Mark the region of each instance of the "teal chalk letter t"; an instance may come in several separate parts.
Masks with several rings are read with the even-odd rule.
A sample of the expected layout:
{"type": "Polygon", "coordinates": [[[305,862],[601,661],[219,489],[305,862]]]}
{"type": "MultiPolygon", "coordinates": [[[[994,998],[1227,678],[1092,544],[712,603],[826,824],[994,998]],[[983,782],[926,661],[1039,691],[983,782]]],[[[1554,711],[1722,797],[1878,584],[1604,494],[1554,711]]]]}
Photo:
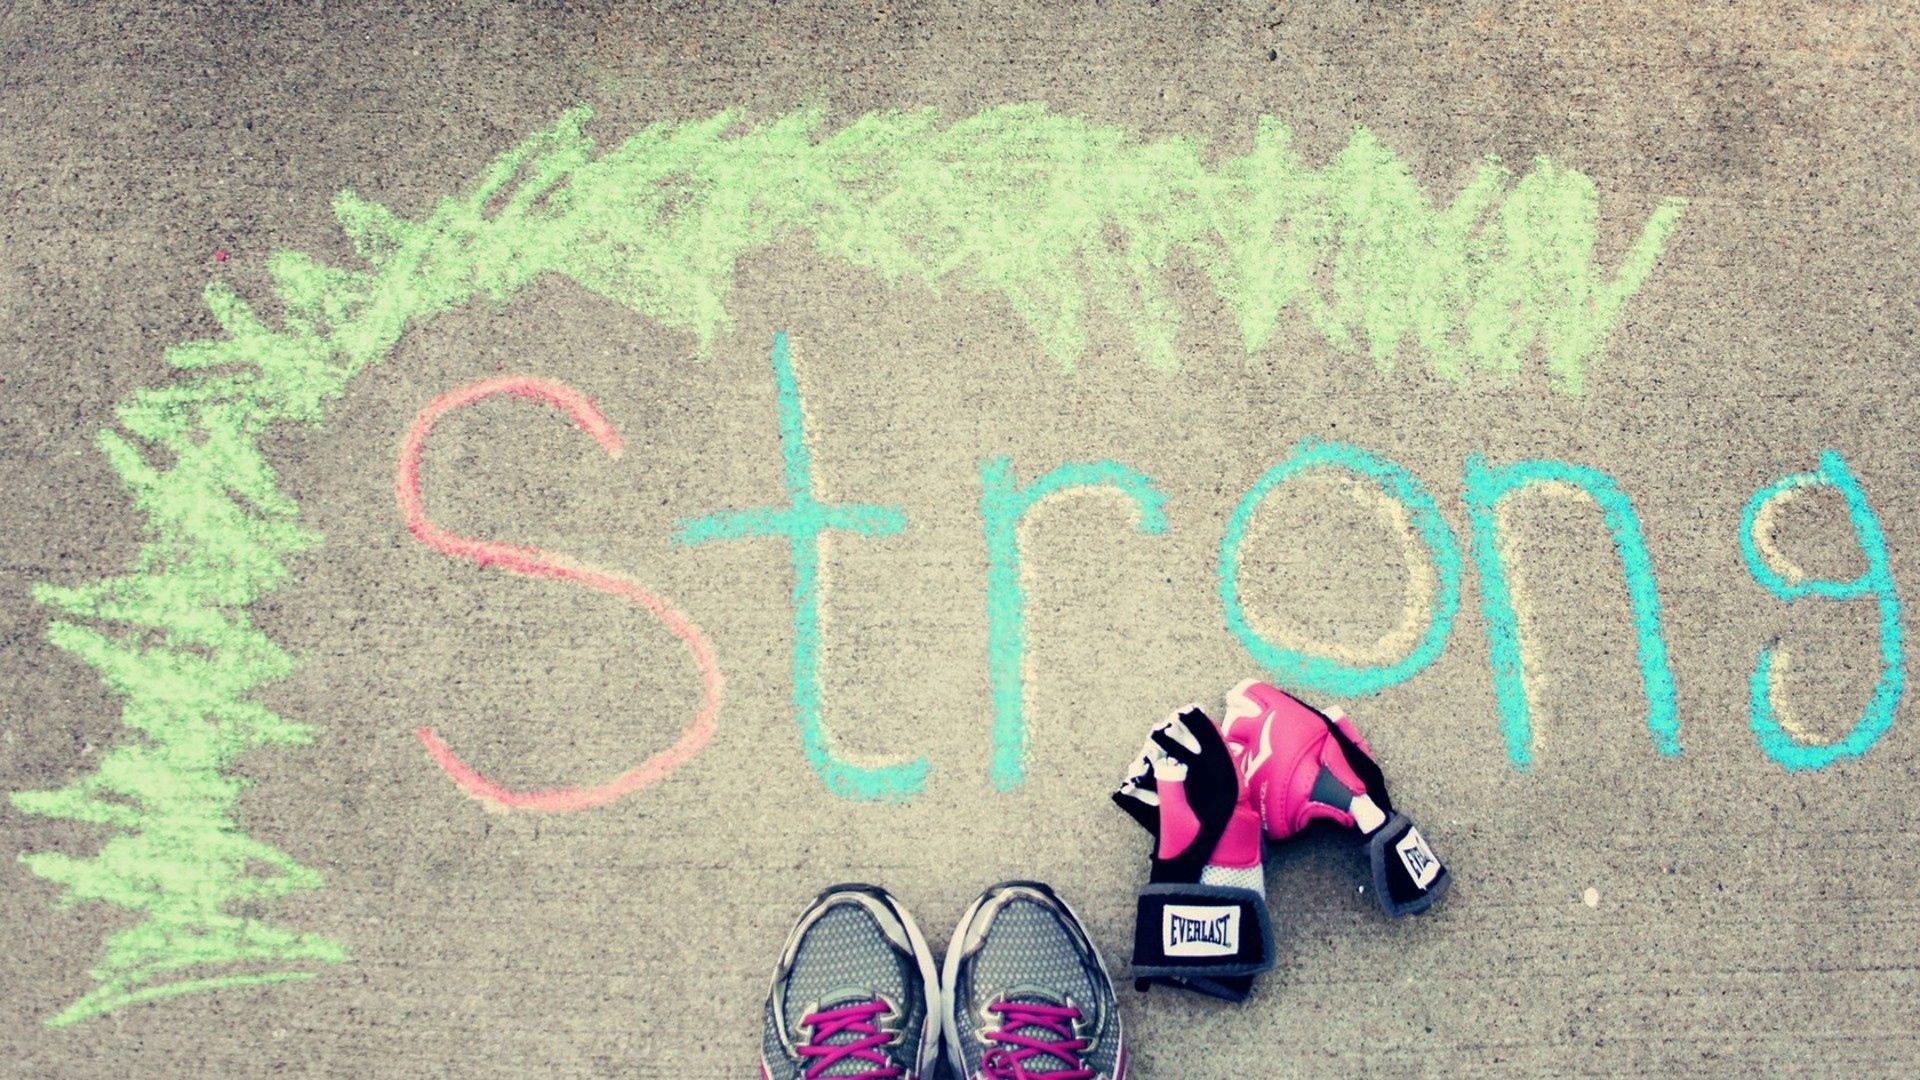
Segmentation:
{"type": "Polygon", "coordinates": [[[791,505],[719,513],[679,523],[676,539],[689,546],[711,541],[779,537],[790,542],[794,572],[793,603],[794,640],[792,670],[795,715],[806,760],[834,794],[857,800],[900,800],[921,791],[929,767],[925,758],[885,765],[863,766],[843,760],[832,748],[822,715],[819,668],[821,649],[819,581],[821,560],[819,534],[832,528],[871,538],[901,532],[906,518],[900,508],[866,504],[822,504],[814,499],[810,455],[805,443],[800,395],[789,355],[786,334],[777,333],[771,355],[776,381],[785,486],[791,505]]]}

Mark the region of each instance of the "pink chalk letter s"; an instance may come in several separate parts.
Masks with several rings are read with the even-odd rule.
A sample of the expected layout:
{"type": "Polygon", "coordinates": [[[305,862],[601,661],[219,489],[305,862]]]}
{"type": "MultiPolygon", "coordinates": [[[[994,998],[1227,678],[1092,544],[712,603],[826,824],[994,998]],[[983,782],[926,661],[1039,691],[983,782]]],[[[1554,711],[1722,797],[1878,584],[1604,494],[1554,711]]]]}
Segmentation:
{"type": "Polygon", "coordinates": [[[658,781],[705,746],[713,736],[722,695],[722,677],[711,646],[701,629],[664,599],[623,576],[544,549],[462,537],[437,528],[426,516],[421,491],[420,471],[424,445],[440,416],[494,395],[510,393],[562,411],[615,458],[623,451],[618,434],[589,398],[561,382],[529,376],[505,376],[486,380],[443,394],[421,409],[402,445],[396,469],[395,496],[410,534],[437,552],[485,566],[496,565],[512,573],[576,583],[628,600],[654,615],[687,646],[700,673],[704,694],[699,710],[674,743],[624,773],[594,787],[511,791],[462,761],[425,725],[416,732],[431,756],[465,793],[496,809],[565,813],[603,805],[658,781]]]}

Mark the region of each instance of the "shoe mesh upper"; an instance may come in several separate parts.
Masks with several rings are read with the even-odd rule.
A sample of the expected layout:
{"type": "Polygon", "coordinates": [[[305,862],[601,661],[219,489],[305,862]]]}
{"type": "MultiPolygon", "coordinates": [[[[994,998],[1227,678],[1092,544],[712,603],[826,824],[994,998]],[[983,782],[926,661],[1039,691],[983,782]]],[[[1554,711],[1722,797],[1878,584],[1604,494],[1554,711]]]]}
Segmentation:
{"type": "MultiPolygon", "coordinates": [[[[899,1027],[908,1034],[893,1051],[900,1069],[913,1070],[927,1016],[923,989],[914,958],[893,946],[867,909],[849,900],[835,904],[807,929],[788,974],[784,1017],[774,1015],[775,999],[769,997],[763,1029],[763,1055],[778,1080],[798,1080],[812,1061],[788,1055],[778,1034],[783,1028],[796,1046],[802,1044],[809,1031],[800,1024],[809,1011],[857,1000],[868,1001],[880,994],[906,1013],[899,1027]]],[[[854,1076],[877,1067],[870,1063],[848,1060],[834,1064],[823,1077],[854,1076]]]]}
{"type": "MultiPolygon", "coordinates": [[[[982,1021],[981,1008],[1013,993],[1013,1000],[1062,1004],[1070,1000],[1089,1019],[1096,1015],[1106,1018],[1102,1030],[1092,1034],[1093,1044],[1085,1051],[1089,1067],[1101,1076],[1112,1076],[1119,1050],[1117,1003],[1095,956],[1084,950],[1079,937],[1067,926],[1067,912],[1018,896],[996,912],[977,952],[963,961],[952,992],[958,993],[956,1012],[962,1070],[969,1079],[977,1075],[989,1046],[980,1041],[980,1032],[1000,1027],[997,1018],[982,1021]],[[1038,989],[1038,994],[1017,992],[1038,989]]],[[[1044,1058],[1034,1066],[1040,1073],[1064,1067],[1044,1058]]]]}

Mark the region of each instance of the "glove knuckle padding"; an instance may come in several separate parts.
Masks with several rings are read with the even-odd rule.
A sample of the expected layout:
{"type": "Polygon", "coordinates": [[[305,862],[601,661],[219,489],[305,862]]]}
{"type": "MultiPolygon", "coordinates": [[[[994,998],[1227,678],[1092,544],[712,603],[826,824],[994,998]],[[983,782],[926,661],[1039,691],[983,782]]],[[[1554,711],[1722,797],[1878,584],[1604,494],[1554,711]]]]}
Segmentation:
{"type": "Polygon", "coordinates": [[[1410,820],[1394,810],[1382,771],[1354,724],[1343,712],[1322,713],[1273,687],[1249,680],[1229,692],[1229,738],[1242,747],[1244,767],[1266,823],[1266,836],[1276,840],[1290,837],[1315,820],[1330,820],[1365,835],[1378,901],[1390,916],[1423,913],[1448,889],[1451,876],[1410,820]]]}
{"type": "Polygon", "coordinates": [[[1384,785],[1363,740],[1344,713],[1333,719],[1273,686],[1250,681],[1235,688],[1229,695],[1230,738],[1243,748],[1242,760],[1270,839],[1286,839],[1316,820],[1330,820],[1349,828],[1357,824],[1349,806],[1353,796],[1370,795],[1378,802],[1384,799],[1384,785]]]}

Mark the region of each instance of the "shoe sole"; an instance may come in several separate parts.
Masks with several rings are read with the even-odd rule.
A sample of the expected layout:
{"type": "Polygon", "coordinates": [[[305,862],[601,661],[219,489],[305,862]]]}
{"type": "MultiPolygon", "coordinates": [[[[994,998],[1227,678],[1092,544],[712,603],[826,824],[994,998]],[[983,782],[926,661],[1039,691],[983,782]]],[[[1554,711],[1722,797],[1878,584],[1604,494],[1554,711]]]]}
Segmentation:
{"type": "Polygon", "coordinates": [[[965,937],[981,908],[1000,891],[1016,887],[1039,892],[1056,904],[1078,926],[1100,969],[1113,1003],[1110,1013],[1114,1024],[1117,1043],[1115,1072],[1111,1080],[1125,1080],[1127,1055],[1123,1024],[1120,1018],[1118,996],[1113,990],[1109,970],[1099,948],[1072,907],[1044,883],[1022,880],[1010,880],[988,887],[969,907],[959,921],[949,943],[942,967],[942,985],[945,999],[941,1026],[947,1045],[952,1049],[954,1074],[964,1080],[973,1080],[972,1075],[960,1072],[964,1065],[960,1049],[955,996],[950,991],[956,984],[965,937]]]}
{"type": "MultiPolygon", "coordinates": [[[[934,1070],[938,1064],[944,1023],[945,1010],[942,990],[933,955],[926,939],[909,912],[891,893],[881,887],[866,883],[843,883],[830,886],[818,893],[796,922],[796,930],[818,906],[836,893],[861,892],[881,902],[901,923],[905,930],[919,968],[926,1005],[926,1023],[917,1057],[916,1068],[906,1080],[937,1080],[934,1070]]],[[[761,1062],[762,1080],[772,1080],[770,1068],[763,1058],[761,1062]]]]}

